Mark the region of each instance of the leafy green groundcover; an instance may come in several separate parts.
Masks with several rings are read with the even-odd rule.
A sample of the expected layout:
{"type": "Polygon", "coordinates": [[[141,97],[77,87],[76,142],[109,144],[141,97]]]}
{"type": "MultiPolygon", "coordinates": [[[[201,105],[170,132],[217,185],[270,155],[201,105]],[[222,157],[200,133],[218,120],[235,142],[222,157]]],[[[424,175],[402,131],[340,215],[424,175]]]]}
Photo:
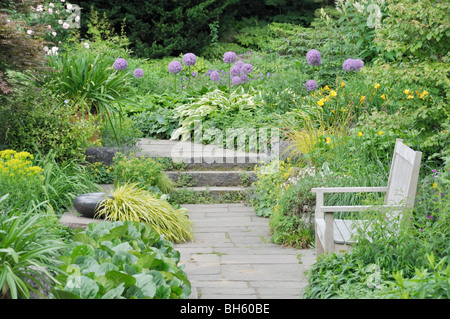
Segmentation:
{"type": "Polygon", "coordinates": [[[165,240],[150,225],[136,222],[126,221],[124,222],[112,222],[92,223],[83,231],[77,233],[74,237],[74,244],[61,256],[63,274],[58,276],[60,284],[52,290],[53,298],[60,299],[143,299],[149,298],[160,299],[184,299],[190,296],[191,286],[184,271],[178,264],[180,257],[180,253],[174,249],[173,243],[165,240]]]}

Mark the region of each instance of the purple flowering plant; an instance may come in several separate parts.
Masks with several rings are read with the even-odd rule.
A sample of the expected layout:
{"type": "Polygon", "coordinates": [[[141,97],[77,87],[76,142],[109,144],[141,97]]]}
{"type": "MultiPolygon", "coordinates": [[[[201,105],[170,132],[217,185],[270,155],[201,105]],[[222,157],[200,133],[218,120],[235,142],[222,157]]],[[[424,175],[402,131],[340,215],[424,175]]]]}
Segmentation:
{"type": "Polygon", "coordinates": [[[139,68],[136,68],[133,73],[133,76],[136,78],[140,78],[144,76],[144,72],[143,69],[139,68]]]}
{"type": "Polygon", "coordinates": [[[183,56],[183,63],[188,66],[194,66],[196,63],[196,58],[195,54],[191,53],[188,53],[183,56]]]}
{"type": "Polygon", "coordinates": [[[308,92],[315,90],[317,87],[318,86],[316,81],[314,80],[308,80],[305,84],[305,88],[306,88],[308,92]]]}
{"type": "Polygon", "coordinates": [[[348,71],[346,72],[356,71],[360,71],[363,66],[364,68],[364,63],[362,60],[358,59],[352,59],[350,58],[345,60],[342,66],[343,70],[348,71]]]}
{"type": "Polygon", "coordinates": [[[168,69],[170,73],[174,74],[174,84],[175,92],[177,88],[176,84],[177,76],[176,76],[180,71],[181,73],[182,68],[182,64],[178,61],[176,60],[172,60],[168,65],[168,69]]]}
{"type": "Polygon", "coordinates": [[[117,58],[114,63],[113,66],[116,70],[123,71],[121,70],[126,70],[128,66],[128,63],[126,59],[122,58],[117,58]]]}
{"type": "Polygon", "coordinates": [[[306,55],[307,63],[312,66],[319,66],[321,63],[321,55],[319,51],[315,49],[311,49],[313,50],[309,50],[306,55]]]}

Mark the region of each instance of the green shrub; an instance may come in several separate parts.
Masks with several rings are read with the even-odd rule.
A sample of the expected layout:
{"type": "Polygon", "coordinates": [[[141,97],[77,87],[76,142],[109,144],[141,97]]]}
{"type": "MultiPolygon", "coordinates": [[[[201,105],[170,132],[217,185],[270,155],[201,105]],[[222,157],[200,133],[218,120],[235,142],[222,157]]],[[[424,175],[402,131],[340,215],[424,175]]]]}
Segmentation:
{"type": "MultiPolygon", "coordinates": [[[[208,46],[212,38],[210,26],[221,14],[228,5],[228,2],[212,0],[204,1],[185,1],[181,3],[162,3],[158,1],[147,1],[143,8],[141,1],[129,1],[126,5],[122,5],[112,8],[101,1],[76,1],[82,8],[87,9],[92,6],[102,17],[105,12],[108,20],[115,29],[119,30],[126,17],[126,25],[124,30],[133,45],[132,49],[138,56],[148,58],[159,58],[163,56],[176,56],[183,52],[200,52],[204,47],[208,46]]],[[[86,22],[91,19],[88,12],[86,22]]],[[[86,27],[83,19],[82,28],[86,27]]]]}
{"type": "Polygon", "coordinates": [[[430,1],[416,2],[412,0],[398,0],[386,2],[386,17],[383,22],[377,30],[375,42],[384,47],[386,51],[393,52],[397,58],[418,58],[422,60],[439,60],[449,52],[449,25],[446,13],[450,8],[449,3],[445,1],[430,1]]]}
{"type": "Polygon", "coordinates": [[[98,130],[99,126],[94,116],[76,119],[77,109],[69,102],[58,108],[59,101],[47,90],[40,90],[27,85],[22,92],[10,97],[6,103],[0,107],[0,117],[4,120],[0,121],[0,147],[18,150],[25,150],[33,153],[37,150],[45,154],[53,150],[58,161],[74,159],[83,160],[85,148],[92,145],[91,139],[98,130]]]}
{"type": "Polygon", "coordinates": [[[173,187],[171,180],[167,176],[164,171],[162,171],[163,166],[150,157],[146,158],[142,156],[140,158],[132,156],[127,156],[122,153],[118,153],[114,159],[114,183],[135,183],[141,187],[148,189],[152,189],[156,187],[158,190],[164,193],[168,193],[173,187]]]}
{"type": "Polygon", "coordinates": [[[75,235],[73,244],[60,259],[63,263],[60,267],[63,272],[58,278],[60,283],[52,290],[53,298],[60,299],[173,299],[188,298],[191,291],[191,285],[186,275],[178,263],[180,259],[180,253],[175,250],[172,243],[164,239],[148,224],[128,221],[118,222],[91,223],[86,230],[75,235]]]}

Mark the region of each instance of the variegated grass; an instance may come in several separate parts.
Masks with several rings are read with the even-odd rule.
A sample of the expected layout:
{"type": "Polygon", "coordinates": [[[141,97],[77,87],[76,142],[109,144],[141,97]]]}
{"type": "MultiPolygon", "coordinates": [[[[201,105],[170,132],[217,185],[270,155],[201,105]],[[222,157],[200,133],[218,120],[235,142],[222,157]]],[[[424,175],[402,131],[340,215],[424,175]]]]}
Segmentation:
{"type": "Polygon", "coordinates": [[[134,221],[147,223],[154,227],[156,231],[166,239],[175,243],[184,242],[194,239],[193,230],[193,226],[186,213],[183,209],[175,209],[170,203],[139,187],[135,184],[126,183],[122,185],[116,185],[115,191],[110,192],[114,199],[109,198],[103,201],[98,207],[96,217],[103,217],[107,220],[114,221],[134,221]]]}

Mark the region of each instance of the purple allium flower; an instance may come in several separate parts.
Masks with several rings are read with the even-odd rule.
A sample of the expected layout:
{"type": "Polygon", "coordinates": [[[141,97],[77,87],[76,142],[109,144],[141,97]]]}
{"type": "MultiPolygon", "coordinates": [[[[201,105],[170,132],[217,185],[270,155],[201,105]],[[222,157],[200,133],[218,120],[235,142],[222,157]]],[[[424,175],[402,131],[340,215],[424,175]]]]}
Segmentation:
{"type": "Polygon", "coordinates": [[[217,71],[213,71],[210,75],[210,79],[215,82],[220,80],[220,75],[218,71],[216,70],[217,71]]]}
{"type": "Polygon", "coordinates": [[[230,68],[230,72],[231,76],[239,76],[241,72],[241,68],[240,65],[235,65],[237,64],[234,65],[230,68]]]}
{"type": "Polygon", "coordinates": [[[144,73],[143,69],[139,68],[136,68],[133,73],[134,77],[139,78],[143,77],[144,73]]]}
{"type": "Polygon", "coordinates": [[[315,66],[319,66],[321,63],[321,56],[319,51],[314,49],[311,50],[306,53],[306,58],[309,65],[315,66]]]}
{"type": "Polygon", "coordinates": [[[168,69],[170,73],[174,73],[175,74],[180,72],[182,68],[182,66],[180,62],[175,60],[171,62],[170,62],[168,66],[168,69]]]}
{"type": "Polygon", "coordinates": [[[125,70],[127,68],[128,64],[127,60],[123,58],[119,58],[115,60],[113,67],[117,70],[125,70]]]}
{"type": "Polygon", "coordinates": [[[236,61],[237,57],[235,52],[229,51],[225,53],[223,57],[223,61],[228,64],[233,63],[236,61]]]}
{"type": "Polygon", "coordinates": [[[238,76],[234,76],[236,77],[233,77],[231,81],[233,85],[237,85],[241,84],[241,78],[238,76]]]}
{"type": "Polygon", "coordinates": [[[252,64],[248,63],[244,63],[241,68],[241,72],[245,74],[249,74],[249,73],[253,72],[253,68],[252,64]]]}
{"type": "Polygon", "coordinates": [[[343,64],[342,66],[344,70],[349,72],[352,71],[360,71],[361,68],[364,67],[364,63],[362,60],[358,59],[346,59],[343,64]]]}
{"type": "Polygon", "coordinates": [[[195,65],[196,61],[196,57],[195,54],[191,53],[188,53],[183,56],[183,63],[188,66],[192,66],[195,65]]]}
{"type": "Polygon", "coordinates": [[[307,91],[312,91],[316,89],[317,87],[317,82],[314,80],[308,80],[305,84],[305,89],[306,87],[307,91]]]}
{"type": "Polygon", "coordinates": [[[240,77],[240,82],[241,84],[246,83],[250,82],[249,81],[249,76],[248,78],[247,74],[242,74],[240,77]]]}

